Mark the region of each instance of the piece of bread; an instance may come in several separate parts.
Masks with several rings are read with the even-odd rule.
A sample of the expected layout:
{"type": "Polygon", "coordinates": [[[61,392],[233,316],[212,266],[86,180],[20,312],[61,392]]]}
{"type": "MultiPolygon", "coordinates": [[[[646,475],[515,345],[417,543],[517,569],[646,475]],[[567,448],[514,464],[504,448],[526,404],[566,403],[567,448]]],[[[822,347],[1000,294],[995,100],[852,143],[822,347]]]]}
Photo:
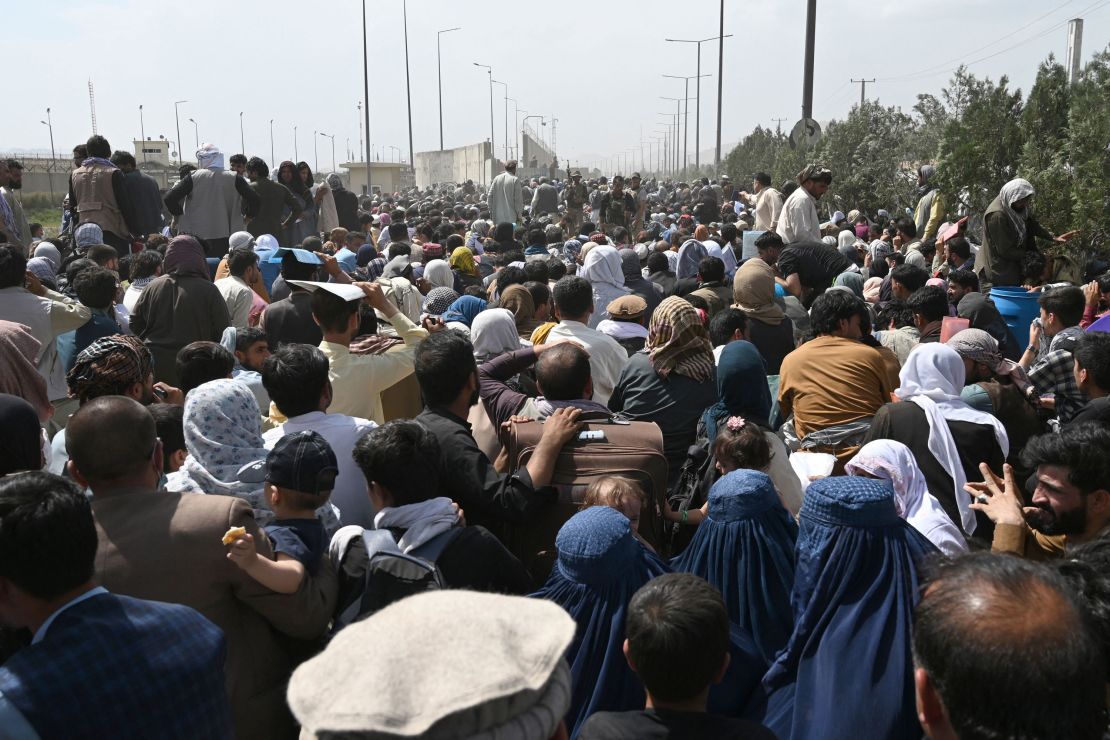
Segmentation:
{"type": "Polygon", "coordinates": [[[239,539],[245,537],[247,533],[244,527],[232,527],[222,536],[222,542],[225,546],[233,543],[239,539]]]}

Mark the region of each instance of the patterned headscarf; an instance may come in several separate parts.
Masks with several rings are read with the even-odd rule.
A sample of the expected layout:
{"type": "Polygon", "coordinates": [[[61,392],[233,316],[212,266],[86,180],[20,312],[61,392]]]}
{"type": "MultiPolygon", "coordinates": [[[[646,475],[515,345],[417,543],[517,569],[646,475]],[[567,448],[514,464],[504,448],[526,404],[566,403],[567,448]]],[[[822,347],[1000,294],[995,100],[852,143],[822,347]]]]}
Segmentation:
{"type": "Polygon", "coordinates": [[[76,252],[79,254],[84,254],[90,246],[101,244],[103,243],[103,231],[100,226],[94,223],[85,223],[78,226],[74,234],[76,252]]]}
{"type": "Polygon", "coordinates": [[[565,264],[569,266],[574,265],[577,261],[582,248],[582,242],[577,239],[571,239],[564,242],[562,249],[562,258],[565,264]]]}
{"type": "Polygon", "coordinates": [[[72,369],[68,372],[66,379],[70,395],[82,403],[101,396],[120,395],[136,383],[145,383],[153,374],[153,361],[151,353],[141,340],[132,335],[116,335],[99,338],[77,355],[72,369]]]}
{"type": "Polygon", "coordinates": [[[438,287],[432,289],[425,298],[423,308],[423,312],[431,316],[441,316],[459,297],[458,293],[451,288],[447,287],[438,287]]]}
{"type": "Polygon", "coordinates": [[[1019,243],[1024,240],[1026,232],[1026,220],[1032,213],[1032,207],[1027,207],[1020,213],[1013,208],[1014,203],[1035,194],[1034,188],[1026,179],[1016,178],[1004,184],[1000,191],[999,198],[1004,212],[1017,232],[1019,243]]]}
{"type": "Polygon", "coordinates": [[[206,260],[205,250],[195,237],[187,235],[180,235],[169,241],[163,262],[163,270],[165,274],[180,277],[192,276],[208,279],[210,277],[206,260]]]}
{"type": "Polygon", "coordinates": [[[239,482],[237,473],[244,465],[266,459],[267,454],[261,434],[261,416],[256,399],[246,384],[230,379],[217,379],[200,385],[188,393],[184,413],[184,435],[188,455],[181,469],[167,477],[166,489],[172,492],[191,492],[238,496],[246,500],[256,512],[256,518],[271,519],[272,515],[265,501],[262,482],[239,482]]]}
{"type": "Polygon", "coordinates": [[[997,340],[984,330],[973,328],[969,328],[957,332],[945,344],[956,351],[961,358],[984,364],[998,375],[1007,375],[1016,386],[1026,395],[1033,385],[1025,371],[1020,365],[1004,358],[1000,351],[997,340]]]}
{"type": "Polygon", "coordinates": [[[384,270],[386,263],[386,259],[383,257],[375,257],[366,264],[366,271],[370,280],[374,280],[381,276],[384,270]]]}
{"type": "Polygon", "coordinates": [[[463,274],[474,276],[478,276],[478,270],[474,258],[474,253],[466,246],[456,248],[451,252],[449,263],[451,268],[458,271],[463,274]]]}
{"type": "Polygon", "coordinates": [[[649,336],[645,348],[648,352],[651,364],[657,373],[664,378],[675,372],[701,382],[710,381],[714,376],[715,366],[711,343],[694,307],[688,301],[676,296],[672,296],[662,301],[653,313],[649,325],[649,336]]]}

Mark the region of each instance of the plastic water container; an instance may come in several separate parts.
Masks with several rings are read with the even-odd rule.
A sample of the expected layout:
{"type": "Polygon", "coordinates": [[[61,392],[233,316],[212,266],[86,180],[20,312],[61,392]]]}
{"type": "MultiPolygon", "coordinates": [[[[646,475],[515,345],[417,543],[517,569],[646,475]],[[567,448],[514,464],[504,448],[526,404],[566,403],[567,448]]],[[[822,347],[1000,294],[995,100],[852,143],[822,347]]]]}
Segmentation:
{"type": "Polygon", "coordinates": [[[990,295],[996,307],[1015,337],[1024,337],[1028,335],[1030,325],[1040,314],[1038,299],[1041,293],[1035,292],[1030,292],[1019,286],[997,286],[992,288],[990,295]]]}
{"type": "Polygon", "coordinates": [[[787,294],[783,286],[776,282],[775,287],[775,297],[780,298],[785,298],[787,294]]]}

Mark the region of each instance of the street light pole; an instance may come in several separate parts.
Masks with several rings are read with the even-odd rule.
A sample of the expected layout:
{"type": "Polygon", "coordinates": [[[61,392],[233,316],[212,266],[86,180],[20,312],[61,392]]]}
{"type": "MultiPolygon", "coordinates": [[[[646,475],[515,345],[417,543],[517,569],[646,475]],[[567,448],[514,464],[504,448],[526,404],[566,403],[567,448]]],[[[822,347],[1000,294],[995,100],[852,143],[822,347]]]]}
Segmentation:
{"type": "Polygon", "coordinates": [[[698,85],[700,89],[700,77],[705,76],[712,76],[710,75],[699,75],[693,76],[662,75],[665,77],[684,80],[685,84],[685,107],[683,127],[684,132],[683,147],[683,169],[688,168],[688,101],[689,103],[688,87],[690,79],[699,79],[698,85]]]}
{"type": "Polygon", "coordinates": [[[49,186],[51,193],[51,200],[55,198],[52,177],[52,172],[55,165],[56,155],[52,128],[51,109],[46,107],[47,121],[39,121],[47,126],[49,131],[51,146],[51,161],[50,165],[47,169],[49,186]]]}
{"type": "Polygon", "coordinates": [[[297,138],[297,130],[298,128],[296,124],[293,125],[294,137],[294,163],[296,164],[299,160],[299,154],[297,138]]]}
{"type": "Polygon", "coordinates": [[[277,164],[274,157],[275,151],[274,146],[273,127],[274,119],[270,119],[269,124],[270,128],[271,150],[271,158],[270,165],[276,168],[277,164]]]}
{"type": "Polygon", "coordinates": [[[143,117],[143,105],[139,104],[141,138],[143,142],[141,146],[142,160],[145,164],[146,160],[145,133],[145,127],[143,117]]]}
{"type": "Polygon", "coordinates": [[[177,132],[177,141],[175,142],[177,145],[177,161],[179,168],[181,164],[181,139],[178,104],[189,102],[188,100],[181,100],[174,103],[175,109],[175,120],[177,132]]]}
{"type": "Polygon", "coordinates": [[[440,49],[440,39],[442,34],[449,32],[460,30],[461,26],[437,31],[437,65],[438,85],[439,107],[439,115],[440,151],[444,151],[443,122],[442,93],[442,75],[440,49]]]}
{"type": "MultiPolygon", "coordinates": [[[[362,24],[363,46],[364,78],[364,99],[366,106],[364,113],[367,144],[366,150],[367,155],[364,161],[366,168],[366,181],[367,195],[372,196],[371,171],[369,152],[370,123],[369,112],[368,54],[367,45],[366,0],[362,0],[362,24]]],[[[362,149],[362,134],[360,121],[360,158],[362,149]]]]}
{"type": "Polygon", "coordinates": [[[239,114],[240,121],[241,139],[241,153],[245,156],[246,152],[245,143],[245,138],[243,120],[243,113],[242,110],[239,114]]]}
{"type": "Polygon", "coordinates": [[[314,130],[313,133],[314,157],[314,173],[319,171],[318,155],[317,138],[318,132],[314,130]]]}
{"type": "MultiPolygon", "coordinates": [[[[696,89],[697,103],[696,108],[695,165],[696,169],[700,169],[700,80],[702,76],[700,70],[700,48],[702,43],[714,40],[720,40],[723,47],[723,38],[730,37],[730,33],[728,36],[714,36],[698,40],[668,38],[664,41],[680,43],[695,43],[697,48],[697,84],[696,89]]],[[[721,86],[719,80],[718,121],[718,151],[720,135],[720,102],[721,86]]],[[[722,1],[721,11],[722,35],[723,33],[723,0],[722,1]]],[[[719,150],[716,156],[719,162],[719,150]]]]}
{"type": "Polygon", "coordinates": [[[510,155],[515,158],[519,157],[518,146],[519,148],[519,138],[516,132],[518,127],[519,115],[518,101],[514,98],[507,98],[514,103],[514,129],[513,144],[510,151],[510,155]]]}
{"type": "Polygon", "coordinates": [[[199,150],[199,125],[194,118],[188,118],[189,122],[193,123],[195,130],[195,145],[197,150],[199,150]]]}
{"type": "Polygon", "coordinates": [[[679,134],[682,128],[681,121],[681,106],[684,99],[675,97],[659,96],[663,99],[675,101],[676,105],[674,132],[674,142],[672,152],[674,163],[674,171],[676,175],[679,173],[679,134]]]}
{"type": "Polygon", "coordinates": [[[505,155],[505,161],[509,160],[508,145],[507,106],[508,102],[507,89],[507,83],[495,80],[493,80],[493,84],[498,84],[504,86],[504,143],[503,148],[505,155]]]}
{"type": "Polygon", "coordinates": [[[403,23],[405,47],[406,94],[408,121],[408,137],[410,160],[410,164],[414,164],[413,134],[412,125],[411,102],[411,92],[409,68],[408,36],[407,29],[407,0],[403,0],[403,23]]]}
{"type": "Polygon", "coordinates": [[[490,103],[490,127],[491,132],[490,143],[491,143],[490,154],[491,167],[490,174],[492,178],[493,172],[493,168],[492,164],[495,159],[495,146],[494,123],[493,103],[492,66],[473,62],[474,66],[486,69],[489,79],[490,103]]]}
{"type": "MultiPolygon", "coordinates": [[[[524,132],[523,128],[527,120],[531,118],[539,118],[542,125],[546,125],[544,122],[544,117],[541,115],[526,115],[522,121],[522,137],[524,136],[524,132]]],[[[523,154],[523,152],[520,153],[523,154]]]]}
{"type": "Polygon", "coordinates": [[[336,172],[335,145],[335,135],[330,135],[323,132],[319,132],[319,135],[331,140],[332,156],[332,172],[336,172]]]}

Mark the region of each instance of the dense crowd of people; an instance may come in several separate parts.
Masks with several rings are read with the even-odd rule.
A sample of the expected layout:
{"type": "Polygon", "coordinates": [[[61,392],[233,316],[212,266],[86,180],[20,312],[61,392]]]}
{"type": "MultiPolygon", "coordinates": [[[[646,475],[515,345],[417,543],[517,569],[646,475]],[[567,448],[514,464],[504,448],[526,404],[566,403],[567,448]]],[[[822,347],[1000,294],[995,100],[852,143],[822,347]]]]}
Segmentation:
{"type": "Polygon", "coordinates": [[[1108,729],[1110,663],[1110,277],[1105,264],[1080,265],[1035,218],[1029,182],[1006,182],[975,234],[921,166],[916,208],[819,214],[835,172],[813,163],[779,189],[761,172],[743,189],[724,177],[686,182],[629,176],[519,179],[513,161],[484,188],[470,181],[359,196],[338,172],[319,179],[304,162],[268,163],[205,144],[166,193],[99,135],[77,147],[58,237],[42,238],[21,219],[8,162],[0,171],[0,737],[174,737],[559,738],[1102,738],[1108,729]],[[1040,313],[1023,317],[992,299],[992,287],[1018,293],[1040,313]]]}

